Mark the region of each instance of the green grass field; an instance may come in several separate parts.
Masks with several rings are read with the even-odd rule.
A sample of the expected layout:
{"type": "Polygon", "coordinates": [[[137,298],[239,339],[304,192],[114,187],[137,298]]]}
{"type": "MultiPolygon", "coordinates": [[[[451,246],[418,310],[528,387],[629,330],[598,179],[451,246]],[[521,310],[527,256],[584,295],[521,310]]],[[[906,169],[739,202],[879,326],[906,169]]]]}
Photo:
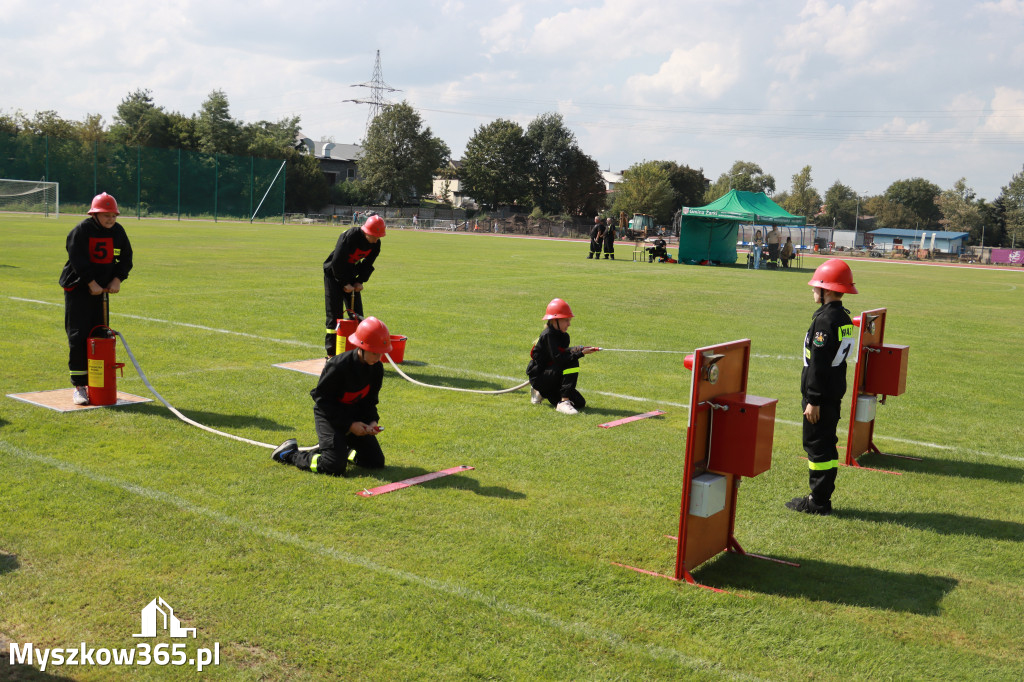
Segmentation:
{"type": "MultiPolygon", "coordinates": [[[[633,263],[621,244],[618,261],[588,261],[584,243],[390,231],[364,297],[365,309],[408,338],[406,372],[425,383],[486,390],[520,384],[546,302],[560,295],[574,308],[573,342],[615,348],[683,351],[740,338],[752,339],[750,393],[778,399],[772,468],[741,487],[735,535],[746,550],[801,563],[800,569],[724,553],[695,569],[696,580],[731,592],[725,595],[617,568],[614,561],[671,574],[680,495],[690,374],[681,355],[608,352],[585,357],[579,382],[589,408],[574,418],[529,403],[526,392],[487,396],[418,387],[386,368],[381,409],[388,469],[373,475],[357,469],[344,479],[317,476],[271,462],[268,450],[214,435],[182,423],[158,402],[62,414],[0,396],[0,678],[309,680],[332,679],[631,679],[1018,680],[1024,677],[1024,331],[1024,272],[920,266],[876,261],[852,263],[860,295],[846,299],[851,312],[888,307],[886,342],[911,346],[907,392],[877,409],[876,441],[883,449],[923,461],[865,456],[862,464],[903,472],[900,476],[841,468],[831,518],[788,512],[782,502],[807,491],[807,467],[800,444],[799,356],[814,304],[806,280],[819,261],[807,258],[802,271],[770,271],[633,263]],[[220,664],[199,674],[189,666],[47,667],[46,675],[9,663],[8,642],[47,647],[135,648],[139,640],[140,609],[159,596],[199,635],[187,647],[220,647],[220,664]],[[355,495],[359,490],[464,463],[476,469],[372,499],[355,495]],[[656,409],[667,415],[605,430],[599,423],[656,409]]],[[[271,365],[322,356],[322,262],[338,236],[332,227],[135,221],[123,221],[135,247],[135,270],[111,304],[111,325],[122,333],[155,388],[187,416],[212,427],[263,442],[315,442],[309,391],[316,378],[271,365]]],[[[2,217],[0,264],[2,394],[63,388],[68,385],[60,274],[65,237],[75,221],[2,217]]],[[[152,398],[129,362],[118,389],[152,398]]]]}

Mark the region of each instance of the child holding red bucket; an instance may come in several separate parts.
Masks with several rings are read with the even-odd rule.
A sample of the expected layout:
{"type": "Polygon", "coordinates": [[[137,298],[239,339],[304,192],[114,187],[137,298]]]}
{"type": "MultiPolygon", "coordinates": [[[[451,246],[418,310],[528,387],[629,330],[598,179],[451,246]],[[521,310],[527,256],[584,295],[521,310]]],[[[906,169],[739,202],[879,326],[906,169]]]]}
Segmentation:
{"type": "Polygon", "coordinates": [[[546,322],[545,328],[531,349],[527,372],[531,386],[531,402],[537,405],[547,400],[562,414],[575,415],[586,406],[586,401],[576,388],[579,371],[579,361],[582,356],[596,352],[599,348],[579,346],[570,347],[570,338],[567,332],[573,315],[569,306],[563,299],[555,298],[548,304],[544,318],[546,322]]]}
{"type": "Polygon", "coordinates": [[[392,351],[391,338],[387,326],[375,317],[366,317],[348,338],[355,348],[327,360],[316,387],[310,393],[314,402],[313,415],[319,446],[307,451],[300,450],[295,439],[287,440],[273,452],[273,460],[315,473],[343,476],[349,462],[368,469],[385,467],[385,458],[376,437],[381,430],[377,408],[383,376],[382,355],[392,351]]]}
{"type": "Polygon", "coordinates": [[[93,197],[88,217],[73,228],[65,240],[68,257],[59,279],[59,284],[65,291],[65,327],[69,348],[68,366],[74,391],[73,402],[77,405],[86,405],[89,401],[87,386],[88,382],[87,349],[89,335],[92,329],[105,324],[103,309],[103,293],[117,294],[133,266],[133,251],[125,230],[117,221],[119,210],[115,198],[105,192],[93,197]]]}
{"type": "Polygon", "coordinates": [[[350,319],[362,320],[363,312],[360,293],[374,269],[373,264],[381,249],[380,238],[385,236],[386,226],[384,221],[378,214],[369,215],[361,227],[353,227],[340,235],[334,250],[323,263],[324,277],[326,322],[325,348],[328,359],[336,354],[337,336],[336,332],[337,320],[342,319],[347,311],[350,319]]]}

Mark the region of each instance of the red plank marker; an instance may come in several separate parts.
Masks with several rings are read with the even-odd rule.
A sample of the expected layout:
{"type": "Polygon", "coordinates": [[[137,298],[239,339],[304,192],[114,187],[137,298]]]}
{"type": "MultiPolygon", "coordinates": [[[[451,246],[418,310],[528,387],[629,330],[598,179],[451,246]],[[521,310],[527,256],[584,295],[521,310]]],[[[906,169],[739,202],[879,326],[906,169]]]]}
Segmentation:
{"type": "Polygon", "coordinates": [[[597,425],[602,428],[611,428],[616,426],[651,417],[663,415],[666,412],[657,410],[655,411],[649,412],[597,425]]]}
{"type": "Polygon", "coordinates": [[[459,466],[426,474],[370,489],[365,489],[356,493],[364,497],[369,497],[388,493],[394,491],[453,474],[475,469],[474,467],[466,465],[459,466]]]}

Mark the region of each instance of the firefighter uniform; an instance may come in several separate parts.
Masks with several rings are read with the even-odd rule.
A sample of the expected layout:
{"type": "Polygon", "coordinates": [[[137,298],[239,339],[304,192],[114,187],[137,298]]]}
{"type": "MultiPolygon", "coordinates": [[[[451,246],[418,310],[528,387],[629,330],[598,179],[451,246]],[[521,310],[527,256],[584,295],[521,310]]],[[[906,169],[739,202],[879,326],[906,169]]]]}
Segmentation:
{"type": "Polygon", "coordinates": [[[383,364],[378,362],[370,366],[362,361],[359,349],[354,349],[328,359],[316,386],[310,393],[314,403],[314,421],[320,448],[310,451],[298,451],[289,457],[289,462],[300,469],[328,475],[343,476],[349,461],[360,467],[381,468],[385,466],[384,455],[375,435],[357,436],[348,432],[353,422],[374,423],[379,420],[377,408],[383,376],[383,364]]]}
{"type": "Polygon", "coordinates": [[[582,347],[570,347],[570,336],[548,324],[535,343],[530,353],[531,357],[527,367],[527,372],[532,388],[539,392],[541,396],[555,406],[564,398],[568,399],[578,411],[585,407],[586,401],[576,388],[580,367],[579,360],[584,355],[582,347]]]}
{"type": "Polygon", "coordinates": [[[125,281],[133,265],[133,251],[128,237],[121,223],[115,222],[111,228],[105,228],[91,216],[72,228],[66,239],[67,260],[60,275],[59,284],[64,290],[65,302],[65,326],[69,349],[68,365],[73,386],[86,386],[88,382],[87,363],[87,340],[90,332],[95,326],[104,325],[102,295],[91,295],[88,283],[93,281],[105,290],[114,278],[125,281]]]}
{"type": "Polygon", "coordinates": [[[830,510],[838,467],[837,428],[840,416],[840,405],[847,388],[846,370],[848,357],[856,358],[856,342],[852,320],[840,301],[833,301],[823,305],[814,313],[811,325],[805,337],[801,382],[802,408],[810,405],[819,407],[820,417],[813,425],[804,416],[803,425],[803,445],[808,457],[811,496],[816,504],[830,510]]]}
{"type": "Polygon", "coordinates": [[[366,283],[374,269],[373,264],[381,250],[381,244],[379,240],[371,244],[361,227],[356,226],[341,234],[334,250],[323,263],[324,276],[326,324],[325,349],[328,357],[335,356],[337,340],[336,331],[337,320],[343,318],[347,310],[350,318],[361,319],[363,314],[360,292],[345,293],[344,286],[366,283]]]}
{"type": "Polygon", "coordinates": [[[600,259],[604,235],[605,225],[602,218],[593,227],[590,234],[590,251],[588,255],[588,259],[595,258],[600,259]]]}
{"type": "Polygon", "coordinates": [[[609,224],[605,232],[603,244],[604,246],[604,259],[614,259],[614,243],[616,236],[615,225],[609,224]]]}

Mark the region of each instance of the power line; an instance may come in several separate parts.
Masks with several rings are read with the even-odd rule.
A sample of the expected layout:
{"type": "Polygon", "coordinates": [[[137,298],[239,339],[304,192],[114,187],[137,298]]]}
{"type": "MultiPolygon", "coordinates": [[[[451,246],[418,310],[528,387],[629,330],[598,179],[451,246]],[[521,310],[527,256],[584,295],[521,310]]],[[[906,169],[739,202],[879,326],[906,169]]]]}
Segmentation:
{"type": "Polygon", "coordinates": [[[384,107],[392,103],[385,98],[385,92],[401,92],[383,81],[380,53],[378,49],[371,81],[352,85],[349,87],[364,87],[370,89],[370,95],[368,99],[349,99],[343,101],[361,104],[370,104],[370,110],[368,114],[364,136],[364,141],[368,134],[369,128],[375,118],[380,114],[384,107]]]}

